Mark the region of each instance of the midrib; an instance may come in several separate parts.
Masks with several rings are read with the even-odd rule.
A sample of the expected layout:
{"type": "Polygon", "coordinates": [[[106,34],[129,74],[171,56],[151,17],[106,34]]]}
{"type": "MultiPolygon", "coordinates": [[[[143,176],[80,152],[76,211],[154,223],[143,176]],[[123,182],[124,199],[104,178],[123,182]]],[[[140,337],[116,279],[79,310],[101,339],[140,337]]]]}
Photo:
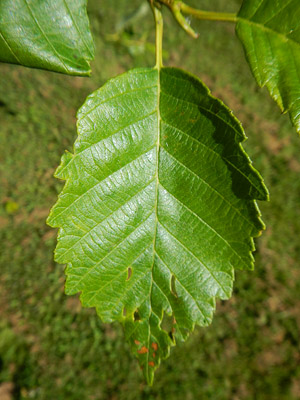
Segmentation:
{"type": "Polygon", "coordinates": [[[158,217],[158,204],[159,170],[159,164],[160,142],[160,133],[161,127],[160,104],[160,75],[161,67],[157,66],[159,67],[156,67],[158,72],[157,81],[157,129],[156,152],[156,165],[155,172],[156,176],[155,178],[156,182],[155,189],[155,227],[153,243],[153,253],[154,251],[152,270],[153,268],[155,256],[156,240],[157,233],[158,217]]]}

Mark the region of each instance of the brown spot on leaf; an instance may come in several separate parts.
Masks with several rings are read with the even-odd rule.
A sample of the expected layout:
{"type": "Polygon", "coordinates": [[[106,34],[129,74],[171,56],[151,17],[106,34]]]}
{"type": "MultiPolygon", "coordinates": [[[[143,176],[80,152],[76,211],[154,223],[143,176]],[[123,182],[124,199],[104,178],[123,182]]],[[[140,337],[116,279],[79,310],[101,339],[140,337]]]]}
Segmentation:
{"type": "Polygon", "coordinates": [[[138,351],[139,354],[143,354],[148,353],[148,349],[144,346],[139,350],[138,351]]]}
{"type": "Polygon", "coordinates": [[[152,367],[156,366],[154,365],[156,364],[152,361],[148,362],[148,365],[152,367]]]}
{"type": "Polygon", "coordinates": [[[134,343],[137,345],[141,344],[140,343],[140,341],[136,340],[134,340],[134,343]]]}
{"type": "Polygon", "coordinates": [[[158,346],[157,343],[153,342],[151,346],[155,352],[156,351],[158,350],[158,346]]]}
{"type": "Polygon", "coordinates": [[[131,278],[132,274],[132,268],[130,267],[128,267],[127,272],[127,280],[126,278],[127,281],[131,278]]]}
{"type": "Polygon", "coordinates": [[[171,280],[171,290],[172,294],[176,297],[178,297],[176,290],[176,279],[174,275],[172,275],[171,280]]]}
{"type": "Polygon", "coordinates": [[[156,356],[156,354],[154,353],[152,355],[154,359],[156,356]]]}

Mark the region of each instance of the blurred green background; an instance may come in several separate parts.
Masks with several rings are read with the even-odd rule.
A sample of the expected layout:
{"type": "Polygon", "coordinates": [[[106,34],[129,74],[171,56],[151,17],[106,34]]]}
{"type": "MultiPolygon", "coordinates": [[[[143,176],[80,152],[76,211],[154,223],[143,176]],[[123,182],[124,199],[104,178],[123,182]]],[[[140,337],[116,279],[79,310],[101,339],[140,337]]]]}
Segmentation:
{"type": "MultiPolygon", "coordinates": [[[[122,329],[118,324],[103,325],[93,309],[82,309],[77,297],[67,297],[64,293],[64,267],[53,262],[56,232],[45,225],[45,220],[63,184],[54,178],[53,174],[65,149],[71,150],[76,136],[75,115],[86,96],[111,77],[137,66],[154,66],[152,12],[140,8],[140,18],[127,18],[144,3],[140,0],[89,0],[89,13],[96,46],[96,58],[92,65],[92,78],[77,78],[4,64],[0,65],[0,301],[0,399],[79,400],[183,399],[244,400],[300,400],[300,360],[299,339],[300,317],[300,178],[300,141],[287,116],[283,116],[266,91],[258,89],[246,63],[242,48],[234,34],[234,25],[227,23],[191,21],[201,36],[196,42],[179,29],[165,9],[165,64],[181,67],[197,75],[231,108],[243,124],[249,139],[244,146],[264,178],[270,191],[271,201],[260,206],[267,229],[257,241],[256,268],[255,272],[237,272],[234,294],[230,301],[219,302],[213,324],[205,329],[196,329],[187,342],[172,349],[170,358],[158,369],[153,388],[146,387],[137,363],[124,340],[122,329]]],[[[188,3],[206,9],[234,12],[240,8],[241,0],[190,1],[188,3]]]]}

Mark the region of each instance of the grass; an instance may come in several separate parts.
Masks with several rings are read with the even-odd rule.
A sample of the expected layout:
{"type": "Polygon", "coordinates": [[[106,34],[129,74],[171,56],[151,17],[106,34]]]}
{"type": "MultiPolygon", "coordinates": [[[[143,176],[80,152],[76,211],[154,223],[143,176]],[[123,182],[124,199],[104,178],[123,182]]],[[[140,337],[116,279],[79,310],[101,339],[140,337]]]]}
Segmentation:
{"type": "MultiPolygon", "coordinates": [[[[64,267],[53,262],[56,232],[45,225],[45,219],[63,184],[52,177],[64,149],[71,150],[76,135],[75,114],[87,95],[113,76],[133,67],[153,65],[153,23],[150,11],[143,19],[132,24],[113,43],[108,35],[115,33],[117,24],[141,3],[137,0],[126,2],[103,0],[101,6],[94,0],[88,5],[97,49],[92,78],[76,78],[4,64],[0,66],[0,148],[0,294],[0,398],[7,399],[69,400],[194,399],[209,400],[296,400],[300,398],[300,355],[299,351],[300,303],[300,241],[300,181],[299,140],[286,115],[282,116],[266,90],[258,90],[243,56],[243,50],[234,35],[234,28],[231,24],[191,21],[200,33],[199,41],[194,41],[182,33],[166,11],[165,64],[181,67],[199,76],[215,94],[228,104],[242,121],[249,139],[245,146],[256,166],[263,174],[271,195],[271,202],[260,205],[267,229],[257,243],[255,272],[237,272],[233,298],[227,302],[219,302],[213,324],[205,329],[196,329],[187,342],[172,349],[171,355],[158,370],[153,388],[145,386],[137,363],[131,355],[119,324],[103,325],[92,309],[82,309],[77,297],[64,296],[64,267]],[[150,44],[144,45],[141,38],[145,33],[150,44]]],[[[210,8],[232,12],[237,11],[241,2],[232,0],[214,0],[210,8]]],[[[207,9],[207,2],[194,0],[188,3],[207,9]]]]}

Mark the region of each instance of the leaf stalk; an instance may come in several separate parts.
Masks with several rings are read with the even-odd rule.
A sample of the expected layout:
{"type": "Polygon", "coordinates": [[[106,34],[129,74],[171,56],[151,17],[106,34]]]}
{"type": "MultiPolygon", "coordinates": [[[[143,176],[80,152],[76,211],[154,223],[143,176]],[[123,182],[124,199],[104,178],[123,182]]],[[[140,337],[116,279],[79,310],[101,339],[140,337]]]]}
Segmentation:
{"type": "Polygon", "coordinates": [[[163,19],[162,14],[160,9],[160,5],[156,2],[152,0],[150,0],[150,3],[154,16],[156,28],[156,63],[155,68],[160,69],[163,67],[163,44],[162,46],[163,40],[163,19]]]}

